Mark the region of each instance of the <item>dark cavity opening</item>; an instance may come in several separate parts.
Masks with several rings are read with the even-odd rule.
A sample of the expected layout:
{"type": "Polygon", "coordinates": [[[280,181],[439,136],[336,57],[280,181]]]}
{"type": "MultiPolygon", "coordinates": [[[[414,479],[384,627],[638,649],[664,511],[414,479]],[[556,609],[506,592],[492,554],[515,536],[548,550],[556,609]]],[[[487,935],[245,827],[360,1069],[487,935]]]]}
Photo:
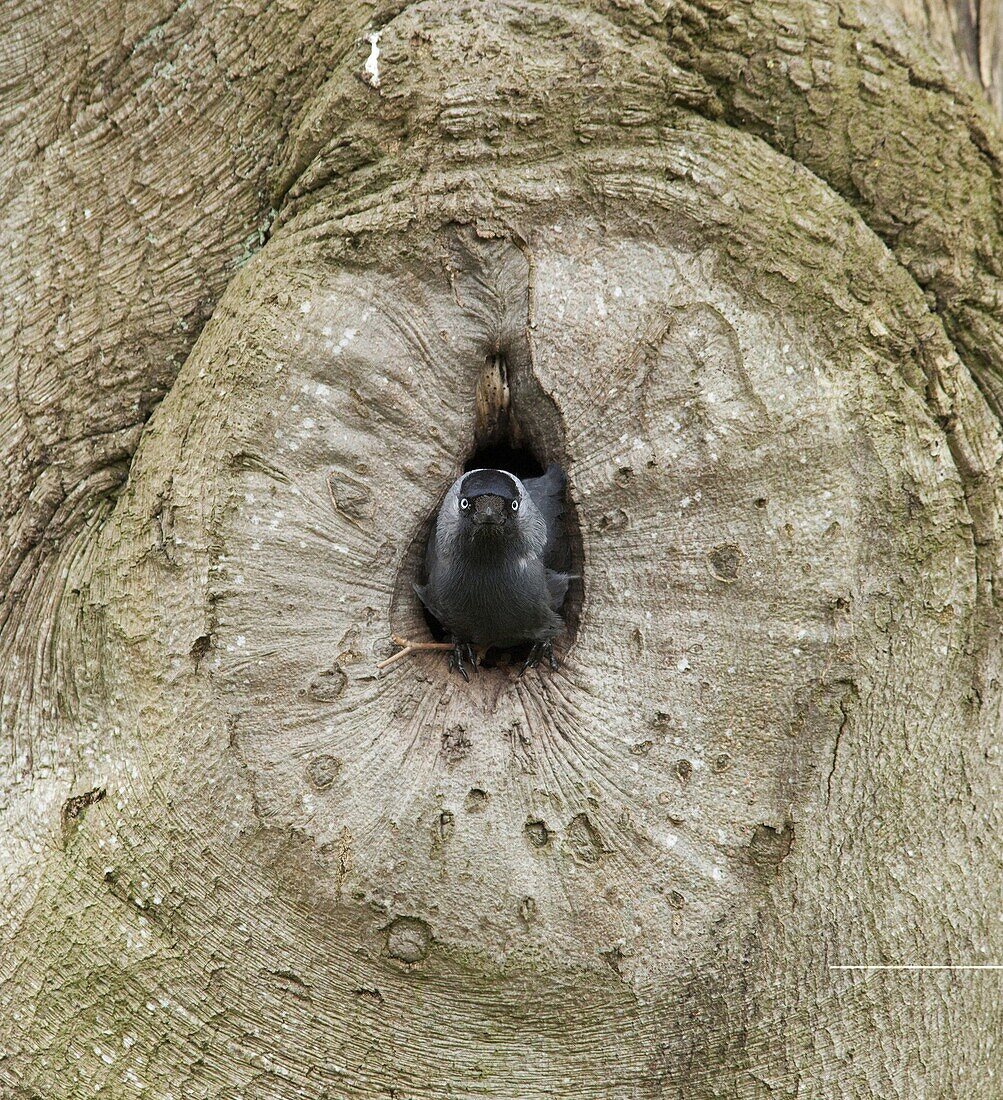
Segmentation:
{"type": "MultiPolygon", "coordinates": [[[[479,468],[499,468],[524,479],[541,476],[551,462],[561,467],[567,478],[563,516],[567,545],[565,560],[549,562],[552,568],[573,574],[561,612],[567,630],[555,639],[555,653],[559,662],[565,661],[577,634],[583,602],[583,543],[578,512],[573,500],[575,472],[568,459],[563,420],[553,399],[544,391],[534,375],[528,346],[523,337],[488,357],[477,378],[472,401],[473,427],[461,452],[467,455],[453,473],[443,479],[439,501],[431,514],[419,523],[399,573],[391,613],[394,633],[413,639],[449,640],[445,629],[425,608],[413,590],[412,583],[426,583],[425,554],[442,499],[459,473],[479,468]]],[[[520,669],[530,652],[529,642],[505,650],[491,649],[482,664],[486,668],[509,666],[520,669]]],[[[447,662],[444,652],[440,663],[429,666],[446,675],[447,662]]]]}
{"type": "Polygon", "coordinates": [[[516,447],[508,440],[503,440],[477,448],[463,467],[464,472],[482,468],[500,469],[513,474],[521,479],[540,477],[544,472],[545,468],[532,451],[524,447],[516,447]]]}

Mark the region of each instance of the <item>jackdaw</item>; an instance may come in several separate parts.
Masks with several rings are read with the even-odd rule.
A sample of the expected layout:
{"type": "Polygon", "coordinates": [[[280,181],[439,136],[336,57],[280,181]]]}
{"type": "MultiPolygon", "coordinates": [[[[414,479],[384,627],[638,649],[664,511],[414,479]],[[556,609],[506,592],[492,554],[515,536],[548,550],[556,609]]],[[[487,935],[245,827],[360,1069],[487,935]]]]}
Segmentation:
{"type": "Polygon", "coordinates": [[[426,550],[426,584],[413,587],[428,610],[449,634],[453,647],[448,665],[468,679],[465,661],[476,671],[477,661],[473,646],[505,648],[529,641],[533,645],[522,671],[544,659],[556,670],[552,639],[565,627],[560,613],[571,575],[558,569],[567,564],[567,545],[560,519],[565,476],[558,466],[551,464],[541,477],[524,480],[500,469],[475,469],[457,478],[444,499],[426,550]]]}

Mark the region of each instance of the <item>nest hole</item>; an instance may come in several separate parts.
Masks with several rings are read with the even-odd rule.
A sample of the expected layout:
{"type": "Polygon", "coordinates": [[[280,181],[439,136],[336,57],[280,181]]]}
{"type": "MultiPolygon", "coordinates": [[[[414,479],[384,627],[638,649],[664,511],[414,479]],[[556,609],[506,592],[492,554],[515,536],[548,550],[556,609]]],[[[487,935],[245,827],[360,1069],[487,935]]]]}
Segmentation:
{"type": "MultiPolygon", "coordinates": [[[[523,363],[515,373],[504,358],[496,354],[488,360],[477,387],[474,430],[462,472],[483,468],[501,469],[523,479],[541,476],[552,461],[561,467],[569,481],[564,494],[564,521],[567,549],[564,560],[549,562],[552,568],[573,574],[561,612],[567,630],[555,639],[555,655],[562,662],[576,638],[583,602],[583,543],[578,513],[573,498],[573,470],[569,465],[565,444],[563,419],[556,406],[523,363]]],[[[453,479],[444,483],[437,505],[416,530],[398,576],[391,615],[395,633],[415,639],[449,640],[447,631],[425,608],[413,590],[413,583],[425,583],[425,554],[441,502],[453,479]]],[[[521,667],[529,655],[532,644],[523,643],[513,647],[488,650],[481,667],[521,667]]]]}
{"type": "Polygon", "coordinates": [[[482,468],[491,469],[499,469],[513,474],[522,480],[541,476],[545,472],[545,467],[530,449],[514,445],[511,441],[507,440],[478,447],[464,465],[464,472],[482,468]]]}

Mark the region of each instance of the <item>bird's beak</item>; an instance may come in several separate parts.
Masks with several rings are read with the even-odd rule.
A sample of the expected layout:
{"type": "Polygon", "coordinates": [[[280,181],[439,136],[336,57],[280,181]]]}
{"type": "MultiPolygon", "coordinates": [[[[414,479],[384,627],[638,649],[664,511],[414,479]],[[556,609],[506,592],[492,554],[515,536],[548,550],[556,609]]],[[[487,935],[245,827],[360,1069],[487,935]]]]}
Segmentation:
{"type": "Polygon", "coordinates": [[[492,496],[484,496],[476,499],[474,503],[475,509],[472,519],[473,523],[479,527],[484,526],[494,526],[501,525],[506,521],[505,502],[501,498],[492,496]]]}

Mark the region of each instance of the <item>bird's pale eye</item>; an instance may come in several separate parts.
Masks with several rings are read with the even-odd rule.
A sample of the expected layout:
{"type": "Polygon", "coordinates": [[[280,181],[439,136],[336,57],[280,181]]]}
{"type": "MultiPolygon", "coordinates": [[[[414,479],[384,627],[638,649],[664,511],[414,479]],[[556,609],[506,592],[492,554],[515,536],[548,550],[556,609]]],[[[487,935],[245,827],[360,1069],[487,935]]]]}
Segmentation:
{"type": "Polygon", "coordinates": [[[512,500],[511,505],[513,511],[518,511],[519,505],[519,500],[512,500]]]}
{"type": "Polygon", "coordinates": [[[461,509],[466,510],[469,508],[470,504],[469,500],[466,498],[462,498],[460,501],[460,505],[461,509]]]}

